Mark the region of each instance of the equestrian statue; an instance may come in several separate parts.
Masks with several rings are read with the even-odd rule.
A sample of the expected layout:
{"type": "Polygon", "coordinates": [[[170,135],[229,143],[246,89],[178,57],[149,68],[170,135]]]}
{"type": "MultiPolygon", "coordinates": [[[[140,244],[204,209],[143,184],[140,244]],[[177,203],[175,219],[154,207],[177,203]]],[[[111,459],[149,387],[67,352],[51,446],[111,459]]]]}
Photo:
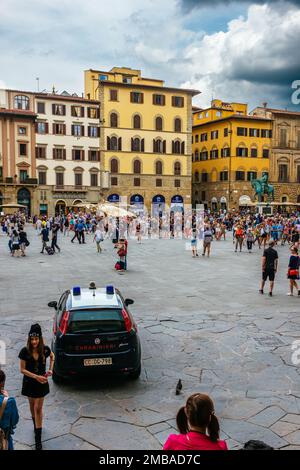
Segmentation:
{"type": "Polygon", "coordinates": [[[255,191],[255,198],[257,195],[258,201],[258,202],[262,202],[262,198],[264,194],[268,195],[268,201],[269,203],[273,201],[274,201],[274,186],[268,183],[268,174],[265,173],[262,177],[261,179],[252,179],[251,181],[251,185],[255,191]]]}

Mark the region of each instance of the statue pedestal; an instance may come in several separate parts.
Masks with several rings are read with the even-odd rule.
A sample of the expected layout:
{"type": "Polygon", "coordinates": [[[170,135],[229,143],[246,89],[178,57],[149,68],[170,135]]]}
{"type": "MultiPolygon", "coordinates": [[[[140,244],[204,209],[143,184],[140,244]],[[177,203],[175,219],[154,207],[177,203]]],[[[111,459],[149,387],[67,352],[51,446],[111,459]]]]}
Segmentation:
{"type": "Polygon", "coordinates": [[[269,203],[265,203],[261,202],[263,203],[257,203],[256,211],[260,214],[263,215],[273,215],[273,208],[269,203]]]}

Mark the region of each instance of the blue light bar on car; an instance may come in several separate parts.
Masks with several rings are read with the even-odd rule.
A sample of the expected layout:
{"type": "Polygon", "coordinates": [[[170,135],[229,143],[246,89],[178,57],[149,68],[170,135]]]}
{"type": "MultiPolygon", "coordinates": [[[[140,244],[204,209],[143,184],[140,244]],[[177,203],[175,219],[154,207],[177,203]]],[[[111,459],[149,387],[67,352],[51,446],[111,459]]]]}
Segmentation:
{"type": "Polygon", "coordinates": [[[73,295],[76,296],[80,296],[81,294],[81,288],[78,286],[74,287],[73,288],[73,295]]]}
{"type": "Polygon", "coordinates": [[[109,295],[114,295],[114,286],[110,285],[109,285],[107,286],[106,287],[106,294],[109,295]]]}

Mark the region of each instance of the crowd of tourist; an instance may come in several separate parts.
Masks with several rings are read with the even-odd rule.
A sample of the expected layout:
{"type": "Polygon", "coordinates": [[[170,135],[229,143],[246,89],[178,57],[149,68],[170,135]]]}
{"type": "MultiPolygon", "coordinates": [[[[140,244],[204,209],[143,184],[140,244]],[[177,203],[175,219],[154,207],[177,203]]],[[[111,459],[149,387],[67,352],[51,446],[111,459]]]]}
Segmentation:
{"type": "MultiPolygon", "coordinates": [[[[57,251],[61,252],[58,242],[58,234],[69,239],[71,243],[85,244],[88,236],[95,244],[97,253],[101,254],[103,241],[110,238],[118,258],[114,268],[122,273],[127,270],[128,239],[136,238],[138,244],[147,238],[184,238],[190,240],[193,258],[199,257],[198,250],[199,239],[203,242],[202,256],[211,256],[212,243],[220,243],[227,240],[227,236],[231,231],[232,235],[234,253],[245,251],[252,253],[255,246],[262,254],[261,258],[262,278],[259,292],[263,295],[266,282],[270,282],[269,295],[272,296],[276,274],[279,268],[277,247],[285,245],[289,247],[290,255],[287,264],[287,277],[289,281],[289,295],[300,294],[298,283],[300,262],[299,254],[300,214],[276,214],[271,216],[248,212],[230,213],[223,211],[215,214],[191,211],[183,217],[182,213],[158,215],[154,217],[141,215],[135,218],[124,217],[120,218],[84,213],[61,215],[50,217],[34,217],[29,221],[35,228],[37,236],[41,237],[42,248],[41,253],[53,254],[57,251]]],[[[214,410],[214,404],[209,396],[198,393],[191,396],[177,414],[177,426],[180,434],[171,434],[164,445],[164,450],[227,450],[226,441],[220,440],[220,426],[214,410]]],[[[28,397],[34,426],[36,449],[41,450],[42,416],[43,399],[49,392],[48,378],[52,373],[54,357],[49,347],[44,346],[40,325],[33,325],[29,333],[27,345],[20,353],[20,369],[24,377],[22,393],[28,397]],[[40,369],[37,374],[32,369],[33,361],[38,361],[40,369]],[[50,366],[47,374],[45,359],[50,357],[50,366]],[[40,362],[40,354],[44,359],[40,362]]],[[[4,445],[13,450],[12,436],[19,419],[16,401],[4,390],[5,374],[0,369],[0,445],[4,445]]],[[[25,230],[26,220],[20,212],[13,215],[4,216],[0,219],[3,235],[8,237],[8,247],[12,257],[26,257],[26,250],[30,243],[25,230]]],[[[247,448],[264,448],[264,443],[256,444],[254,440],[247,448]]]]}
{"type": "MultiPolygon", "coordinates": [[[[228,233],[232,233],[234,253],[245,251],[252,253],[255,247],[263,251],[263,259],[262,264],[263,274],[262,278],[263,284],[268,276],[271,283],[269,294],[272,294],[276,268],[268,258],[274,258],[277,245],[288,245],[291,250],[287,277],[291,281],[289,295],[293,295],[294,289],[299,291],[297,283],[299,267],[299,260],[298,256],[300,229],[300,213],[265,215],[248,211],[240,212],[234,211],[230,212],[222,211],[215,213],[189,209],[184,213],[179,210],[171,212],[162,211],[152,215],[140,213],[135,217],[118,217],[86,212],[59,214],[55,216],[35,216],[30,220],[41,239],[41,253],[53,254],[62,252],[58,242],[58,235],[69,238],[71,243],[86,244],[86,237],[91,238],[95,244],[97,253],[102,254],[102,242],[107,239],[112,240],[118,258],[114,268],[122,272],[127,269],[127,260],[128,240],[136,239],[139,244],[148,239],[183,239],[190,240],[193,258],[199,257],[198,249],[200,241],[203,247],[202,256],[210,257],[212,248],[212,242],[226,241],[228,233]],[[271,275],[265,275],[271,264],[271,275]]],[[[26,249],[30,243],[24,229],[25,221],[24,215],[20,212],[13,215],[3,216],[1,220],[2,232],[8,236],[8,246],[12,257],[26,256],[26,249]]],[[[264,283],[258,291],[263,292],[264,283]]]]}

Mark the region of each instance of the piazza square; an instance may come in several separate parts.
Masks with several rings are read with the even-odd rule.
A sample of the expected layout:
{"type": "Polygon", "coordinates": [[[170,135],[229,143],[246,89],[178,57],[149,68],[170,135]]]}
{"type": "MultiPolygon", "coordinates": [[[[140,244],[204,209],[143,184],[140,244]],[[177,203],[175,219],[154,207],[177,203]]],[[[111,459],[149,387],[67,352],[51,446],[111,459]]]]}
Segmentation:
{"type": "Polygon", "coordinates": [[[286,296],[287,289],[286,268],[289,252],[288,246],[278,247],[279,270],[272,298],[258,294],[261,252],[256,245],[251,255],[244,247],[242,252],[235,253],[231,233],[227,233],[226,241],[213,241],[211,257],[192,258],[189,239],[144,239],[140,245],[134,238],[128,242],[128,270],[121,276],[114,268],[116,255],[111,239],[104,240],[102,254],[97,254],[92,234],[86,235],[86,245],[71,244],[71,236],[60,234],[57,241],[62,251],[52,256],[40,253],[41,241],[33,227],[27,223],[26,230],[30,244],[25,258],[10,256],[6,237],[1,233],[0,242],[1,281],[0,286],[1,310],[1,338],[5,341],[7,358],[6,373],[9,378],[7,389],[16,399],[21,419],[14,435],[15,449],[34,449],[34,438],[30,414],[26,398],[21,395],[21,375],[17,358],[31,324],[38,322],[42,327],[46,341],[50,346],[53,318],[53,311],[47,306],[48,302],[59,298],[62,292],[75,286],[87,287],[93,280],[97,286],[113,285],[136,303],[130,308],[137,324],[142,346],[142,372],[138,381],[108,376],[92,379],[77,379],[58,385],[50,380],[50,394],[45,401],[44,414],[43,449],[139,449],[160,450],[170,433],[176,433],[176,412],[193,392],[209,393],[215,403],[217,416],[220,420],[221,438],[226,440],[229,449],[240,449],[247,440],[258,439],[277,449],[300,449],[299,393],[299,362],[293,360],[293,345],[299,333],[299,298],[286,296]],[[176,396],[176,383],[182,380],[182,391],[176,396]]]}
{"type": "Polygon", "coordinates": [[[78,1],[1,0],[0,19],[0,462],[10,468],[33,460],[39,465],[97,467],[103,465],[134,470],[143,465],[177,465],[203,468],[286,467],[300,449],[300,57],[297,46],[300,42],[300,0],[144,0],[78,1]]]}

